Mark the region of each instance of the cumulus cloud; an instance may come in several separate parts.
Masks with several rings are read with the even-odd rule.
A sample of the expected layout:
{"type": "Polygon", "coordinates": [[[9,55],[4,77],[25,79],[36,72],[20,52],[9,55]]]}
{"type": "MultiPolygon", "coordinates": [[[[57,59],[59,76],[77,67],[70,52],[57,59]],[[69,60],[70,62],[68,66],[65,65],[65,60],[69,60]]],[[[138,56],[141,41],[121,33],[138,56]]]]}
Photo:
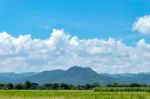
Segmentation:
{"type": "Polygon", "coordinates": [[[81,39],[75,36],[72,36],[66,33],[62,30],[58,30],[54,29],[49,38],[48,38],[44,40],[38,39],[34,39],[29,35],[21,35],[17,37],[14,37],[9,34],[5,32],[0,33],[0,72],[8,72],[12,71],[16,72],[37,71],[49,70],[56,69],[66,69],[72,66],[76,65],[90,67],[97,71],[98,72],[118,73],[131,72],[149,72],[150,68],[150,44],[147,44],[145,40],[143,39],[137,42],[135,46],[128,46],[126,45],[121,41],[110,38],[108,40],[96,39],[81,39]]]}
{"type": "Polygon", "coordinates": [[[141,33],[142,34],[150,34],[150,15],[146,15],[146,16],[141,17],[137,19],[133,25],[133,31],[136,31],[141,33]]]}

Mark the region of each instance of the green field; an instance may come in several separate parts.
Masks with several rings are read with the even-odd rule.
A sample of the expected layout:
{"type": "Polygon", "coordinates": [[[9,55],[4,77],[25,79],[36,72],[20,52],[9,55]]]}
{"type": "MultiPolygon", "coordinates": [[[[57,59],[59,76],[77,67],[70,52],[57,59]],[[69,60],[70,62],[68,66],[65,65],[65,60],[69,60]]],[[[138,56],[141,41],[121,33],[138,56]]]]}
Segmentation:
{"type": "Polygon", "coordinates": [[[150,87],[98,87],[94,88],[94,91],[99,92],[150,92],[150,87]]]}
{"type": "Polygon", "coordinates": [[[59,90],[54,91],[46,90],[32,90],[28,91],[22,90],[23,91],[15,90],[1,90],[0,93],[0,99],[150,99],[150,93],[148,92],[95,92],[91,90],[92,91],[77,91],[77,90],[75,91],[71,90],[67,91],[61,90],[57,91],[59,90]]]}

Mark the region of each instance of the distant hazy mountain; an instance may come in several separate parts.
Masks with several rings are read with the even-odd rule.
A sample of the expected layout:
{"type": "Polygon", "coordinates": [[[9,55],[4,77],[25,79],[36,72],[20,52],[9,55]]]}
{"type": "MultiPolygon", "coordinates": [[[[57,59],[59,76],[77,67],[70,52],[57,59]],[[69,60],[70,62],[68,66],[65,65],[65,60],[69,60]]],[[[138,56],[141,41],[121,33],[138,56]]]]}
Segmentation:
{"type": "Polygon", "coordinates": [[[15,73],[11,72],[9,73],[0,73],[0,76],[8,78],[12,79],[11,78],[17,79],[15,78],[22,78],[31,76],[37,73],[32,72],[22,73],[15,73]]]}
{"type": "Polygon", "coordinates": [[[21,82],[21,79],[23,79],[36,74],[37,73],[32,72],[22,73],[15,73],[12,72],[8,73],[0,73],[0,83],[10,83],[8,82],[14,83],[21,82]]]}
{"type": "Polygon", "coordinates": [[[139,73],[135,74],[115,74],[110,76],[116,79],[117,79],[118,82],[123,83],[137,83],[146,84],[150,84],[150,73],[139,73]]]}
{"type": "Polygon", "coordinates": [[[113,79],[111,77],[107,76],[100,75],[94,71],[90,68],[84,68],[76,66],[75,66],[71,68],[69,68],[69,69],[65,71],[66,70],[59,70],[47,71],[41,72],[35,75],[27,77],[28,78],[22,79],[25,80],[29,80],[33,82],[44,83],[64,83],[77,85],[81,85],[89,83],[91,83],[89,84],[97,82],[103,85],[107,84],[112,83],[113,79]]]}
{"type": "Polygon", "coordinates": [[[23,82],[27,80],[34,82],[41,83],[65,83],[69,84],[80,85],[87,84],[87,83],[91,84],[97,82],[95,83],[100,83],[101,85],[105,85],[117,82],[124,83],[141,83],[150,84],[150,73],[146,73],[132,74],[99,74],[94,71],[90,68],[85,68],[77,66],[73,66],[75,67],[72,67],[67,70],[58,70],[46,71],[34,73],[31,72],[27,73],[0,73],[0,83],[6,83],[10,82],[15,83],[23,82]]]}

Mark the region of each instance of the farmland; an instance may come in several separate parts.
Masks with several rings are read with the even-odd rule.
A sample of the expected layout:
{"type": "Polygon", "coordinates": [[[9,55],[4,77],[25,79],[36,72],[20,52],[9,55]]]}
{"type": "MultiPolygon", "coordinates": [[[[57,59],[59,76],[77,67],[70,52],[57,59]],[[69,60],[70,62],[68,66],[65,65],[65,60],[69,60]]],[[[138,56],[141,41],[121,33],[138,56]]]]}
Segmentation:
{"type": "Polygon", "coordinates": [[[150,99],[150,93],[148,92],[95,92],[92,90],[79,90],[81,91],[77,90],[1,90],[0,93],[0,99],[150,99]]]}
{"type": "Polygon", "coordinates": [[[150,92],[150,87],[98,87],[94,88],[94,91],[99,92],[150,92]]]}

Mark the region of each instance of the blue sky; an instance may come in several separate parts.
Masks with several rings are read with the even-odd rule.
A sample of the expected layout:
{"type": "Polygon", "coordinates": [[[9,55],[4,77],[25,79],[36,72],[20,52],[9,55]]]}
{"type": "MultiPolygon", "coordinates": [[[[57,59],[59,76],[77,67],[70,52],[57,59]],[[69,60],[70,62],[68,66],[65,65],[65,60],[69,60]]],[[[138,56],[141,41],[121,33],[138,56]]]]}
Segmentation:
{"type": "Polygon", "coordinates": [[[0,72],[23,72],[34,71],[34,72],[47,70],[58,69],[65,69],[69,68],[74,65],[78,66],[89,67],[100,73],[130,73],[145,72],[149,72],[150,68],[150,5],[150,1],[146,0],[0,0],[0,68],[0,72]]]}
{"type": "Polygon", "coordinates": [[[84,39],[95,38],[107,39],[110,37],[117,39],[121,39],[124,42],[129,45],[133,45],[134,43],[135,42],[142,38],[145,38],[147,42],[150,42],[150,37],[143,35],[137,33],[132,31],[132,26],[136,18],[146,15],[150,14],[150,5],[149,1],[145,0],[43,0],[0,0],[0,32],[5,31],[9,32],[12,36],[17,36],[21,34],[31,34],[33,38],[41,38],[43,39],[48,38],[53,28],[60,29],[64,29],[67,33],[68,31],[71,35],[75,35],[77,36],[84,39]]]}

